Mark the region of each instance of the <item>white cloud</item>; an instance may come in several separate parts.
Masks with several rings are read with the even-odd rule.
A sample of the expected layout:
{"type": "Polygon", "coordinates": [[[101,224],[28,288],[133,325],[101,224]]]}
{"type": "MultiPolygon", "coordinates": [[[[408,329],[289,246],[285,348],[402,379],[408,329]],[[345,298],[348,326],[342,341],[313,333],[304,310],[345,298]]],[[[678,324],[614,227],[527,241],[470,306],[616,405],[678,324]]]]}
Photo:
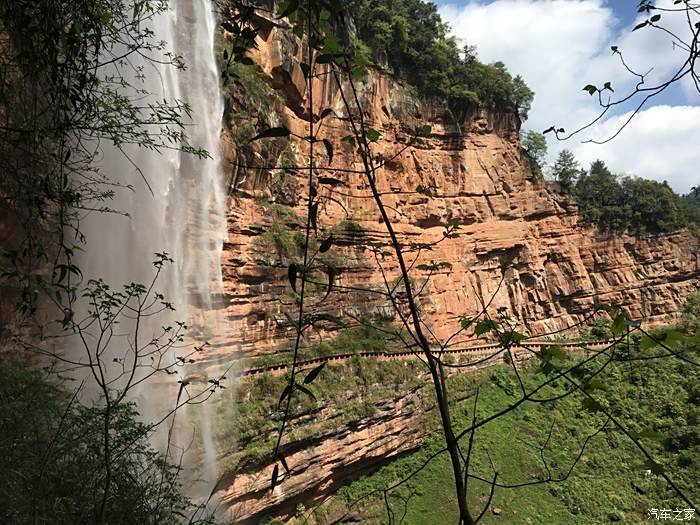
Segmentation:
{"type": "Polygon", "coordinates": [[[462,7],[447,6],[441,9],[442,17],[450,24],[453,33],[465,44],[476,44],[479,58],[484,62],[503,61],[514,74],[521,74],[536,94],[528,125],[534,129],[544,129],[555,123],[566,126],[562,121],[583,122],[593,117],[596,109],[587,93],[581,91],[584,85],[596,79],[591,70],[601,51],[609,42],[615,19],[611,10],[603,6],[600,0],[571,1],[567,0],[501,0],[488,4],[470,3],[462,7]]]}
{"type": "MultiPolygon", "coordinates": [[[[578,144],[574,149],[577,158],[587,167],[594,159],[602,158],[613,172],[624,172],[660,181],[667,180],[672,187],[681,193],[687,193],[692,186],[700,185],[700,149],[695,146],[700,135],[700,106],[667,106],[661,105],[652,107],[639,113],[634,120],[634,125],[628,128],[612,141],[602,145],[592,144],[578,144]]],[[[596,139],[604,139],[609,137],[630,117],[628,113],[610,119],[593,129],[592,136],[596,139]]]]}
{"type": "MultiPolygon", "coordinates": [[[[443,19],[449,23],[453,33],[464,44],[476,44],[479,57],[484,62],[503,61],[513,74],[521,74],[536,94],[526,127],[541,131],[552,125],[572,130],[590,122],[598,113],[597,98],[581,90],[588,82],[600,86],[609,80],[618,94],[627,93],[633,88],[636,78],[629,74],[611,52],[610,46],[615,45],[623,52],[627,63],[635,71],[646,73],[653,67],[646,79],[647,85],[669,74],[682,61],[682,54],[663,33],[646,28],[632,33],[629,26],[620,29],[614,11],[603,0],[496,0],[487,4],[472,0],[464,6],[447,5],[440,9],[443,19]]],[[[666,142],[663,135],[668,129],[653,130],[638,123],[636,118],[625,131],[606,150],[610,150],[627,135],[651,140],[650,145],[666,142]]],[[[639,171],[640,164],[633,158],[618,157],[618,169],[658,179],[657,170],[639,171]]],[[[682,34],[686,23],[681,17],[664,14],[663,21],[670,29],[682,34]]],[[[564,147],[576,149],[576,143],[552,141],[550,136],[550,149],[553,156],[564,147]]],[[[693,135],[685,137],[678,149],[694,150],[693,135]]],[[[667,158],[665,173],[676,169],[676,160],[667,158]]],[[[679,172],[678,177],[665,176],[670,181],[680,181],[691,175],[679,172]]],[[[674,90],[674,96],[689,92],[689,86],[684,85],[685,90],[674,90]]],[[[613,121],[606,121],[602,128],[613,130],[613,121]]],[[[660,0],[657,5],[672,4],[674,0],[660,0]]],[[[695,103],[697,99],[687,98],[680,103],[695,103]]],[[[638,15],[637,21],[645,19],[647,15],[638,15]]],[[[598,157],[605,158],[602,147],[598,157]]],[[[632,110],[631,105],[619,110],[632,110]]],[[[667,108],[662,114],[671,114],[667,108]]],[[[685,185],[675,187],[681,191],[685,185]]]]}

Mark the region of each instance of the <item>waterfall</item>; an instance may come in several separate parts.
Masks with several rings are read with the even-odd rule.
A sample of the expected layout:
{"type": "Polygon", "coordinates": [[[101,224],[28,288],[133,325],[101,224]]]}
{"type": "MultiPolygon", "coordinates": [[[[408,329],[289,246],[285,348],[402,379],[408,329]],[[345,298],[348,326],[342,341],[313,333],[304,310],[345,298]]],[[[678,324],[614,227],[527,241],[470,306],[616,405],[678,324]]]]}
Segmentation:
{"type": "MultiPolygon", "coordinates": [[[[150,60],[132,60],[125,94],[145,105],[159,101],[186,101],[191,107],[191,118],[184,121],[190,145],[207,150],[211,158],[202,158],[174,149],[155,150],[128,145],[119,149],[114,144],[102,144],[99,165],[102,174],[117,184],[114,197],[106,205],[122,213],[89,212],[81,221],[81,229],[85,236],[85,251],[77,260],[85,279],[101,278],[113,288],[120,289],[125,282],[149,283],[154,274],[154,252],[167,252],[175,263],[167,265],[155,289],[174,305],[176,312],[165,312],[144,321],[143,340],[148,341],[166,325],[181,320],[190,325],[189,339],[184,343],[202,344],[207,331],[214,331],[217,320],[211,304],[211,291],[222,286],[220,257],[226,235],[225,213],[226,197],[223,183],[219,141],[223,104],[214,49],[216,18],[210,0],[175,0],[151,22],[155,40],[166,42],[166,49],[153,53],[150,60]],[[168,63],[167,51],[183,57],[187,69],[179,70],[168,63]]],[[[187,376],[186,366],[181,366],[177,375],[163,375],[160,386],[148,382],[138,389],[137,407],[145,419],[161,417],[162,412],[174,404],[177,379],[187,376]],[[173,386],[163,390],[163,382],[173,386]]],[[[216,456],[210,427],[198,432],[201,461],[206,463],[202,471],[210,478],[216,475],[216,456]]],[[[185,433],[201,423],[210,425],[211,415],[206,403],[177,413],[178,425],[185,433]]]]}

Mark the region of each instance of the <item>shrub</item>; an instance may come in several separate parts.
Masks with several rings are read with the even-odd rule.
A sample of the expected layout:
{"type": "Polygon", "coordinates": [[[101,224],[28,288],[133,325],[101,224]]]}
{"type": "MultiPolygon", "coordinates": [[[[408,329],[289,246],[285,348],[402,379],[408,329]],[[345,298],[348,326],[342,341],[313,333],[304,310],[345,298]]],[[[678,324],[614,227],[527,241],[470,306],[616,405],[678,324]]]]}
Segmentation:
{"type": "MultiPolygon", "coordinates": [[[[70,524],[91,524],[96,522],[100,511],[106,472],[103,443],[104,412],[101,408],[83,406],[35,372],[23,367],[4,364],[0,366],[0,458],[0,489],[3,499],[0,509],[0,522],[7,524],[24,524],[33,516],[33,523],[70,524]]],[[[148,444],[148,433],[143,424],[137,422],[134,406],[126,404],[113,407],[110,430],[112,449],[123,451],[110,460],[110,469],[112,478],[104,512],[104,523],[115,525],[180,523],[194,507],[180,491],[180,468],[170,464],[148,444]]],[[[195,523],[213,523],[207,519],[195,523]]]]}
{"type": "Polygon", "coordinates": [[[686,332],[693,333],[697,331],[698,327],[700,327],[700,292],[696,292],[691,294],[687,297],[681,310],[681,316],[679,322],[679,328],[686,332]]]}

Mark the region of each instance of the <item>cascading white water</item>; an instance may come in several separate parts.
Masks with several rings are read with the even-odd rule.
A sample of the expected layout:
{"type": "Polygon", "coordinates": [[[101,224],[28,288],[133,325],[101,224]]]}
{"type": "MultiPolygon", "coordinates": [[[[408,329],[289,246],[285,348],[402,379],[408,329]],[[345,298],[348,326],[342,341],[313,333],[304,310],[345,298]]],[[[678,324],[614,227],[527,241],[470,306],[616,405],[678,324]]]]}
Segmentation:
{"type": "MultiPolygon", "coordinates": [[[[184,58],[186,70],[178,70],[169,64],[165,52],[143,61],[142,76],[138,74],[140,64],[136,63],[125,94],[138,99],[141,106],[158,101],[186,101],[191,107],[192,119],[185,119],[186,130],[191,146],[205,149],[212,158],[201,158],[173,149],[157,151],[131,146],[120,149],[110,144],[103,144],[100,166],[104,175],[120,185],[109,207],[129,215],[92,212],[82,221],[81,228],[86,238],[86,250],[78,262],[86,279],[101,278],[113,288],[120,289],[125,282],[148,283],[154,276],[153,260],[155,252],[168,252],[175,262],[167,266],[156,287],[175,307],[175,313],[164,313],[144,321],[143,339],[147,341],[159,332],[162,326],[181,320],[198,327],[197,334],[214,329],[215,315],[211,313],[211,290],[221,286],[220,256],[226,234],[225,213],[226,196],[223,185],[219,141],[223,104],[214,49],[216,21],[211,0],[171,0],[169,7],[152,21],[155,40],[167,42],[166,49],[184,58]],[[142,97],[137,89],[150,94],[142,97]]],[[[146,384],[139,390],[138,409],[147,418],[160,417],[158,410],[172,407],[174,400],[152,385],[146,384]]],[[[215,474],[215,454],[211,429],[205,427],[199,434],[209,482],[215,474]]],[[[211,417],[204,405],[196,409],[205,411],[204,416],[187,409],[177,416],[181,426],[189,426],[181,419],[196,418],[208,425],[211,417]]],[[[166,376],[167,381],[177,385],[175,376],[166,376]]],[[[193,335],[193,345],[204,341],[193,335]]],[[[186,373],[183,366],[177,374],[182,378],[186,373]]]]}

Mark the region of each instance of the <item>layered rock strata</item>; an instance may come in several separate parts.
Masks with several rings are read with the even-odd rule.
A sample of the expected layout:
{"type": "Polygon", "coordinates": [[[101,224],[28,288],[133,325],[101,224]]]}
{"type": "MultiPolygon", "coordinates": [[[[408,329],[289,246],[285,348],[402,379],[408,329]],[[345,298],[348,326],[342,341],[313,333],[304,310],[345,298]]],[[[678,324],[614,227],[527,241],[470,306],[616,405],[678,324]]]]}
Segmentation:
{"type": "MultiPolygon", "coordinates": [[[[415,270],[412,275],[421,290],[422,315],[435,337],[443,340],[459,328],[460,317],[477,314],[488,301],[493,312],[503,307],[526,332],[539,335],[573,326],[591,312],[594,303],[611,303],[649,324],[660,323],[675,315],[686,296],[698,288],[698,240],[686,231],[649,237],[607,236],[582,223],[572,199],[552,193],[534,175],[519,143],[520,120],[514,115],[477,110],[457,118],[442,106],[418,101],[406,89],[378,71],[371,71],[359,88],[365,118],[381,135],[374,152],[389,160],[377,174],[377,183],[402,244],[436,242],[433,250],[420,252],[418,264],[450,263],[434,273],[415,270]],[[407,148],[413,128],[419,125],[432,125],[431,137],[407,148]],[[452,222],[460,223],[459,237],[444,238],[445,227],[452,222]],[[432,196],[416,193],[417,186],[429,187],[432,196]]],[[[222,139],[230,171],[229,234],[223,258],[224,287],[218,298],[221,322],[201,365],[219,369],[233,360],[271,354],[288,349],[296,303],[287,281],[287,265],[296,258],[306,210],[308,170],[290,169],[291,165],[308,166],[309,144],[293,138],[241,145],[242,121],[235,116],[251,110],[251,100],[241,86],[232,86],[227,103],[227,128],[222,139]]],[[[323,202],[319,210],[320,240],[332,232],[336,241],[331,251],[319,259],[336,270],[336,289],[321,303],[322,292],[309,298],[309,311],[323,311],[351,323],[361,319],[393,319],[392,305],[369,290],[381,290],[398,275],[395,257],[376,259],[370,244],[389,240],[363,174],[359,157],[340,139],[349,134],[345,108],[330,75],[314,80],[312,102],[300,66],[305,47],[275,24],[260,17],[263,28],[254,56],[266,92],[255,100],[255,130],[285,124],[296,136],[307,136],[311,119],[320,138],[332,142],[334,155],[331,163],[324,148],[315,147],[314,164],[319,175],[340,179],[343,185],[318,187],[323,202]],[[324,108],[333,108],[335,117],[319,118],[324,108]]],[[[305,466],[269,495],[269,463],[236,476],[221,494],[239,520],[253,519],[266,508],[286,508],[296,501],[314,501],[362,468],[417,447],[424,437],[414,413],[406,411],[404,399],[389,400],[376,417],[291,446],[293,463],[305,466]]],[[[455,341],[465,343],[473,336],[465,333],[455,341]]]]}

